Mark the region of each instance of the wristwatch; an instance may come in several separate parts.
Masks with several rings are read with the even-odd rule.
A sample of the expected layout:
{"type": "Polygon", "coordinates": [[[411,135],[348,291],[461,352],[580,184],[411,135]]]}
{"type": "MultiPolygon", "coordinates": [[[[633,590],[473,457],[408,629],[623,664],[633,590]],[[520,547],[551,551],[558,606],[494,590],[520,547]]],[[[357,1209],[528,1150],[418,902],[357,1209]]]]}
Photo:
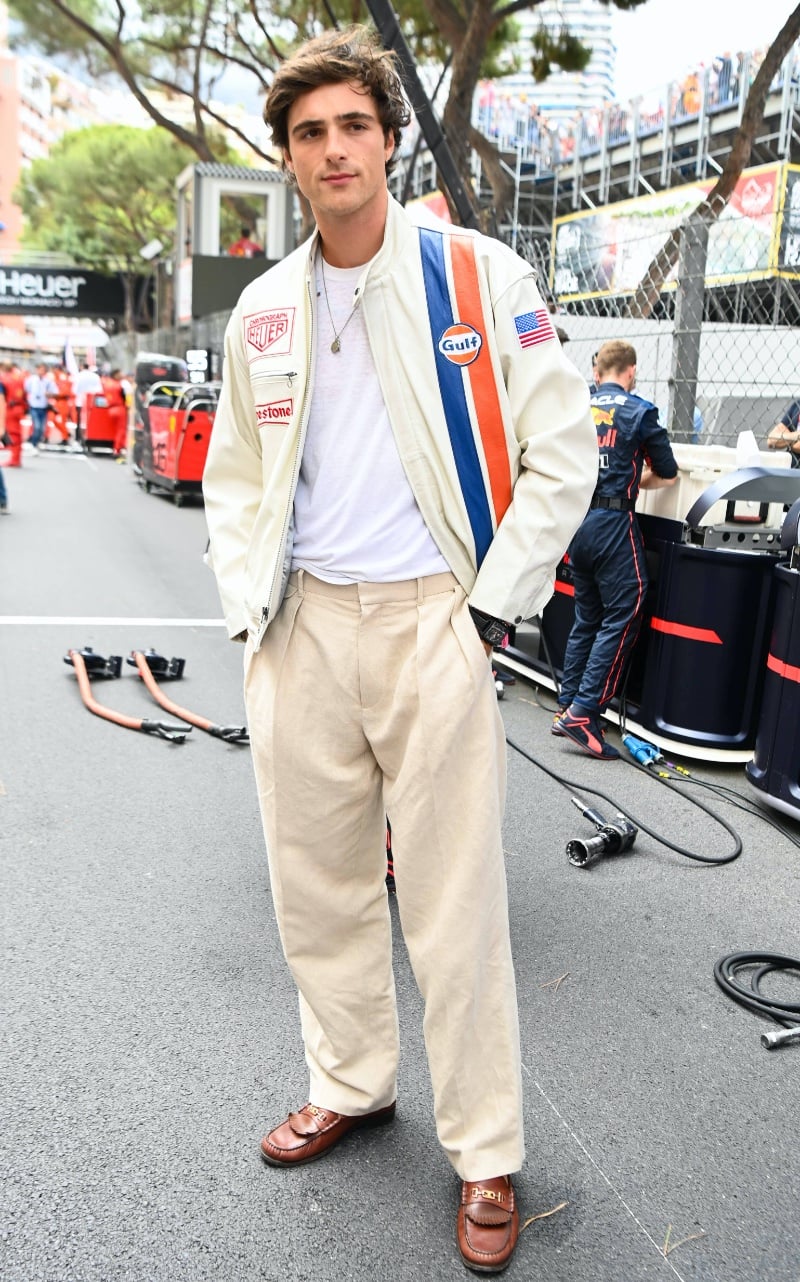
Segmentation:
{"type": "Polygon", "coordinates": [[[481,640],[493,646],[500,645],[508,633],[510,625],[503,620],[486,614],[469,605],[470,613],[481,640]]]}

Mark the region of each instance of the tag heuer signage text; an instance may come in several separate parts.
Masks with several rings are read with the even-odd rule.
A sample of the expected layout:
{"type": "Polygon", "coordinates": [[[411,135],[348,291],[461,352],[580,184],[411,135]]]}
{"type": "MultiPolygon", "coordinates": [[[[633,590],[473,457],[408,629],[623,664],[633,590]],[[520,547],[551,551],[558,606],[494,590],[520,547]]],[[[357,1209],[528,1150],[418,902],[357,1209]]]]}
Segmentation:
{"type": "Polygon", "coordinates": [[[124,314],[124,296],[122,284],[118,277],[108,277],[92,271],[69,268],[49,268],[0,265],[0,314],[68,314],[76,316],[98,317],[124,314]]]}

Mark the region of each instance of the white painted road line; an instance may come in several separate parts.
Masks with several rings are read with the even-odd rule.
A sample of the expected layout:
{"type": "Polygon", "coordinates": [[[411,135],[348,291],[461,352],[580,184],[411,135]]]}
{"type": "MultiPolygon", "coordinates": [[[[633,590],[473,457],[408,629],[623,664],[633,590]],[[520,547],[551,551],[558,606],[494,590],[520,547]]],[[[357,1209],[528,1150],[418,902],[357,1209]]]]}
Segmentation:
{"type": "Polygon", "coordinates": [[[106,626],[177,627],[225,627],[224,619],[197,618],[193,619],[177,618],[83,616],[0,616],[0,626],[106,626]]]}

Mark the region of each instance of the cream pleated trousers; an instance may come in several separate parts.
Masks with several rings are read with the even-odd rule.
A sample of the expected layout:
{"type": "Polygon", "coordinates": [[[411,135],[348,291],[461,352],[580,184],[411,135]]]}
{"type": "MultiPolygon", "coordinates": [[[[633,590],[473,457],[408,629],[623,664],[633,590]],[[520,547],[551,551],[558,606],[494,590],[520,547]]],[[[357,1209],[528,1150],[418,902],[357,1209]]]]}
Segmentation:
{"type": "Polygon", "coordinates": [[[489,664],[455,577],[447,573],[399,583],[330,585],[302,571],[291,576],[283,604],[258,653],[245,652],[245,698],[275,909],[285,955],[299,991],[302,1032],[310,1075],[309,1100],[320,1106],[353,1116],[386,1106],[396,1098],[399,1047],[389,908],[385,884],[385,815],[391,821],[398,908],[409,957],[425,1004],[424,1029],[439,1140],[461,1179],[475,1180],[517,1171],[524,1158],[519,1033],[501,833],[505,788],[505,742],[489,664]]]}

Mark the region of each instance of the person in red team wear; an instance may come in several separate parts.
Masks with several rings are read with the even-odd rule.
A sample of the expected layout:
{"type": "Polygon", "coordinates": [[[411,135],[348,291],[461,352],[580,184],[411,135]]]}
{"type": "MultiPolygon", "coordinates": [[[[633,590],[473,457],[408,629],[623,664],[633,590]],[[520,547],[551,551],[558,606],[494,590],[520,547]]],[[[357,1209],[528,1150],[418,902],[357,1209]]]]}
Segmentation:
{"type": "Polygon", "coordinates": [[[74,400],[72,390],[72,379],[62,364],[53,369],[52,374],[58,391],[52,398],[52,411],[48,418],[48,428],[52,426],[60,436],[60,444],[65,445],[71,440],[70,425],[73,413],[74,400]]]}
{"type": "Polygon", "coordinates": [[[248,226],[242,226],[240,238],[232,244],[227,251],[229,256],[246,257],[248,258],[264,256],[264,249],[258,242],[252,239],[251,230],[248,226]]]}
{"type": "Polygon", "coordinates": [[[22,466],[22,449],[23,435],[22,420],[27,411],[27,400],[24,387],[25,373],[14,363],[7,361],[0,364],[0,374],[6,393],[6,434],[10,441],[10,454],[8,466],[17,467],[22,466]]]}
{"type": "Polygon", "coordinates": [[[113,447],[115,456],[120,458],[124,453],[126,448],[127,428],[127,410],[125,394],[121,379],[121,373],[120,369],[113,369],[110,374],[101,377],[103,392],[108,404],[110,425],[114,443],[113,447]]]}

